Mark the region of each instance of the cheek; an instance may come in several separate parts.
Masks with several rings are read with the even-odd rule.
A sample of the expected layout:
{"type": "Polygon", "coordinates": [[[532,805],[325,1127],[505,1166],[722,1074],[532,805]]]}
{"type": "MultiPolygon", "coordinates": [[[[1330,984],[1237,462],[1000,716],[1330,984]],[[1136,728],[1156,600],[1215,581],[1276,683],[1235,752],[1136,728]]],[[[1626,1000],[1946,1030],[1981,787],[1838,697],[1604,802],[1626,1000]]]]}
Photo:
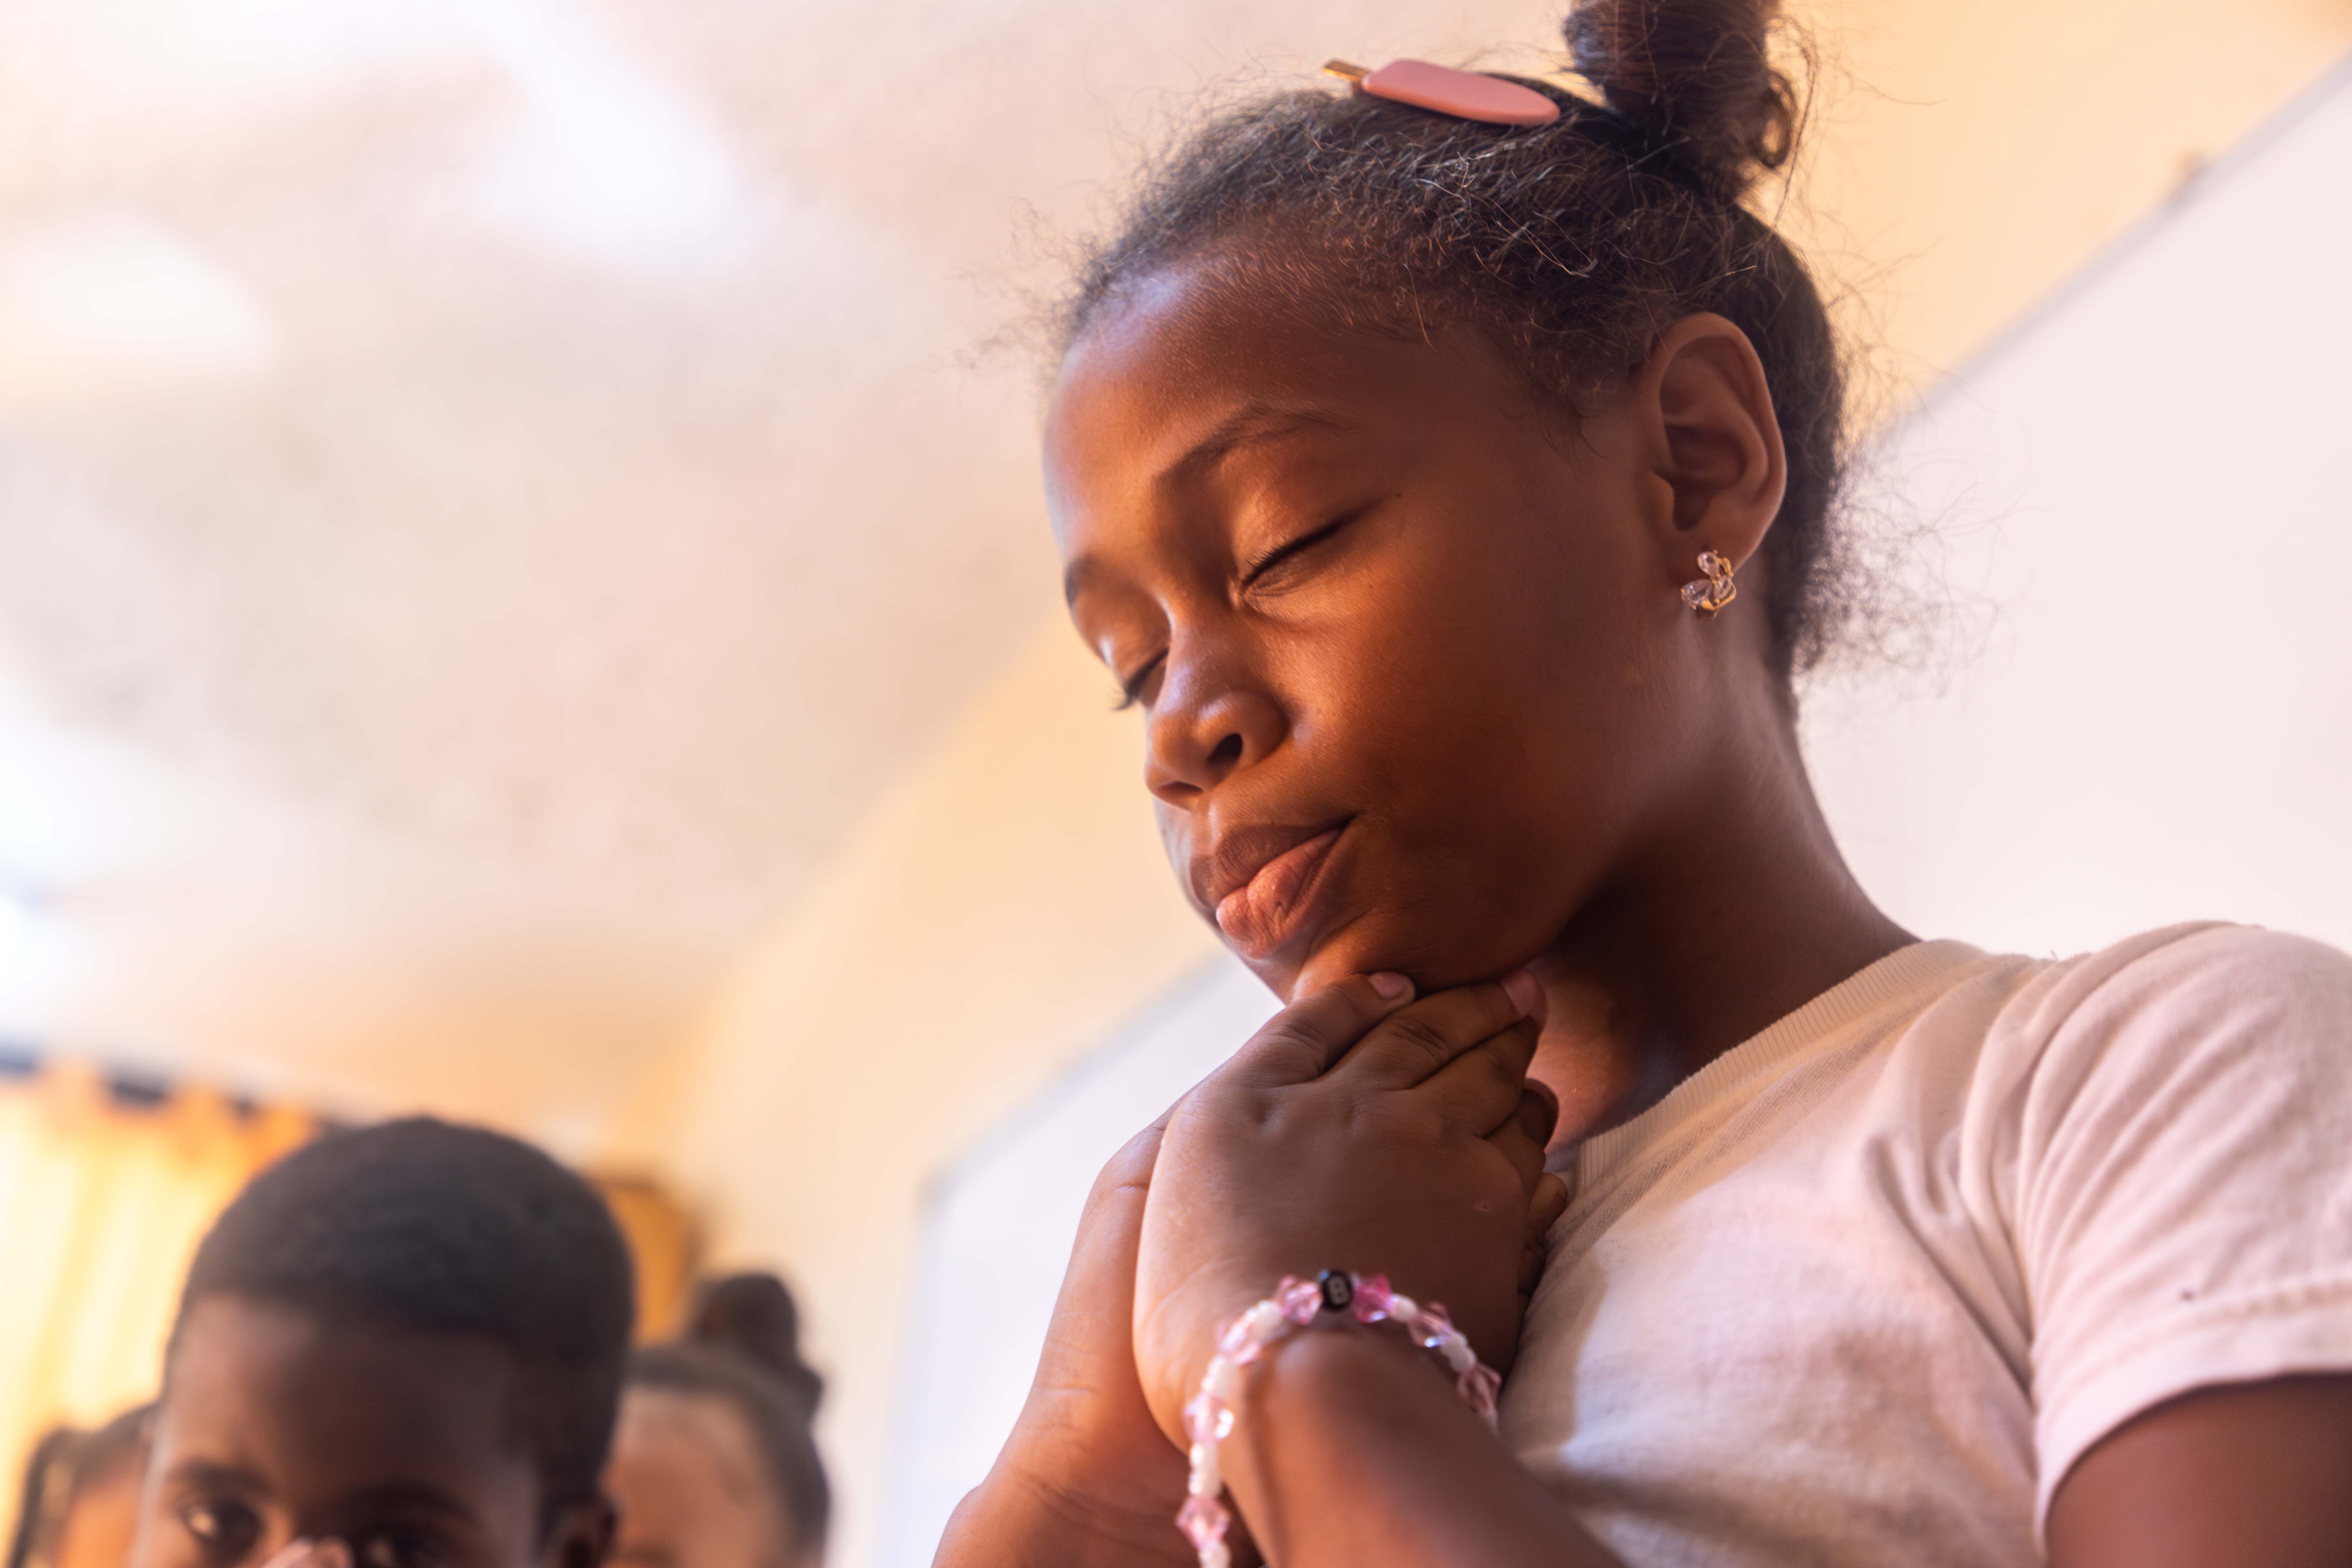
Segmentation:
{"type": "Polygon", "coordinates": [[[1358,889],[1368,912],[1314,968],[1400,965],[1427,984],[1477,978],[1532,956],[1554,939],[1630,842],[1655,777],[1662,714],[1648,633],[1610,570],[1499,552],[1470,570],[1423,575],[1408,602],[1364,618],[1328,661],[1331,686],[1318,705],[1329,715],[1327,740],[1358,779],[1381,840],[1358,889]]]}
{"type": "Polygon", "coordinates": [[[1626,765],[1643,747],[1652,707],[1650,659],[1639,621],[1615,587],[1614,563],[1573,560],[1547,540],[1515,551],[1499,540],[1494,551],[1464,563],[1428,563],[1398,585],[1391,603],[1358,620],[1331,674],[1346,689],[1330,706],[1368,765],[1379,772],[1400,803],[1419,803],[1431,816],[1422,830],[1441,833],[1445,822],[1515,821],[1521,832],[1539,824],[1558,830],[1601,812],[1639,770],[1626,765]]]}

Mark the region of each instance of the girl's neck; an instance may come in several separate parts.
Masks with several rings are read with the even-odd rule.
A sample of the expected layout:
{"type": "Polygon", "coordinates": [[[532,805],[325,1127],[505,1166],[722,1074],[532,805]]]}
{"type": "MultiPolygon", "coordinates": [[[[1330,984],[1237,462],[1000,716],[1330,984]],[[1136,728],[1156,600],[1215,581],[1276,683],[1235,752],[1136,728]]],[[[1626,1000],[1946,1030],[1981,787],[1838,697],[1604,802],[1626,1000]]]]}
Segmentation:
{"type": "Polygon", "coordinates": [[[1560,1097],[1557,1149],[1637,1115],[1708,1062],[1915,938],[1875,908],[1843,861],[1804,773],[1792,731],[1777,725],[1779,740],[1739,750],[1687,808],[1666,814],[1671,827],[1580,913],[1533,967],[1547,987],[1550,1016],[1531,1072],[1560,1097]]]}

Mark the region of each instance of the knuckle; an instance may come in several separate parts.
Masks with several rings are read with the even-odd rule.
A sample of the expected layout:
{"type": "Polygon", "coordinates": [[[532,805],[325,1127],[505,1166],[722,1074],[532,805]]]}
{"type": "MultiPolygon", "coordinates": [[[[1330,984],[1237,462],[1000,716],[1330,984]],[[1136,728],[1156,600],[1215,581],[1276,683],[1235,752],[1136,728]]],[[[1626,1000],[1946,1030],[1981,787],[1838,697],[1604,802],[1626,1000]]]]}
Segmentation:
{"type": "Polygon", "coordinates": [[[1388,1026],[1388,1033],[1394,1043],[1416,1055],[1441,1060],[1451,1055],[1454,1047],[1446,1031],[1433,1019],[1425,1016],[1402,1016],[1388,1026]]]}

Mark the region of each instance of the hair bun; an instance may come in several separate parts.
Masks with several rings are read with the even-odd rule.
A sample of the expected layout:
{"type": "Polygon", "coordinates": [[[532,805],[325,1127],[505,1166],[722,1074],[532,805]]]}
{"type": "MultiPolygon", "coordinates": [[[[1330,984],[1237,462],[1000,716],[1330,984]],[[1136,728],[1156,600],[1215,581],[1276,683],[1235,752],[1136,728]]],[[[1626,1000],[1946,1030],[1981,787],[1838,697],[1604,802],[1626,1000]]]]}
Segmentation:
{"type": "Polygon", "coordinates": [[[1769,44],[1778,16],[1778,0],[1582,0],[1568,14],[1562,31],[1577,71],[1599,88],[1608,104],[1652,137],[1674,145],[1685,163],[1721,196],[1737,200],[1757,168],[1775,169],[1786,163],[1793,151],[1800,114],[1790,82],[1769,60],[1769,44]]]}
{"type": "Polygon", "coordinates": [[[800,1357],[798,1311],[790,1291],[777,1276],[761,1271],[726,1276],[709,1281],[700,1289],[684,1337],[689,1342],[733,1352],[797,1391],[813,1413],[822,1394],[823,1378],[800,1357]]]}

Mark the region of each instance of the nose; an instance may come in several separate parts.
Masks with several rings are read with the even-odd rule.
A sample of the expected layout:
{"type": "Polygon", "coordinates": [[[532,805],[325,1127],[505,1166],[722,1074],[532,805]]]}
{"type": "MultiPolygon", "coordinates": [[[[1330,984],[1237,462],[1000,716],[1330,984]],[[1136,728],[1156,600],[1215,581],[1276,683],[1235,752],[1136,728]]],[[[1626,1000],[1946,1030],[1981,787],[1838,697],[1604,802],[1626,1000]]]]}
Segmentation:
{"type": "Polygon", "coordinates": [[[340,1538],[299,1538],[290,1542],[265,1563],[263,1568],[353,1568],[353,1553],[349,1544],[340,1538]]]}
{"type": "Polygon", "coordinates": [[[1281,708],[1269,696],[1227,672],[1199,663],[1178,664],[1172,654],[1148,727],[1146,785],[1156,798],[1176,809],[1190,809],[1202,794],[1275,751],[1285,737],[1287,724],[1281,708]]]}

